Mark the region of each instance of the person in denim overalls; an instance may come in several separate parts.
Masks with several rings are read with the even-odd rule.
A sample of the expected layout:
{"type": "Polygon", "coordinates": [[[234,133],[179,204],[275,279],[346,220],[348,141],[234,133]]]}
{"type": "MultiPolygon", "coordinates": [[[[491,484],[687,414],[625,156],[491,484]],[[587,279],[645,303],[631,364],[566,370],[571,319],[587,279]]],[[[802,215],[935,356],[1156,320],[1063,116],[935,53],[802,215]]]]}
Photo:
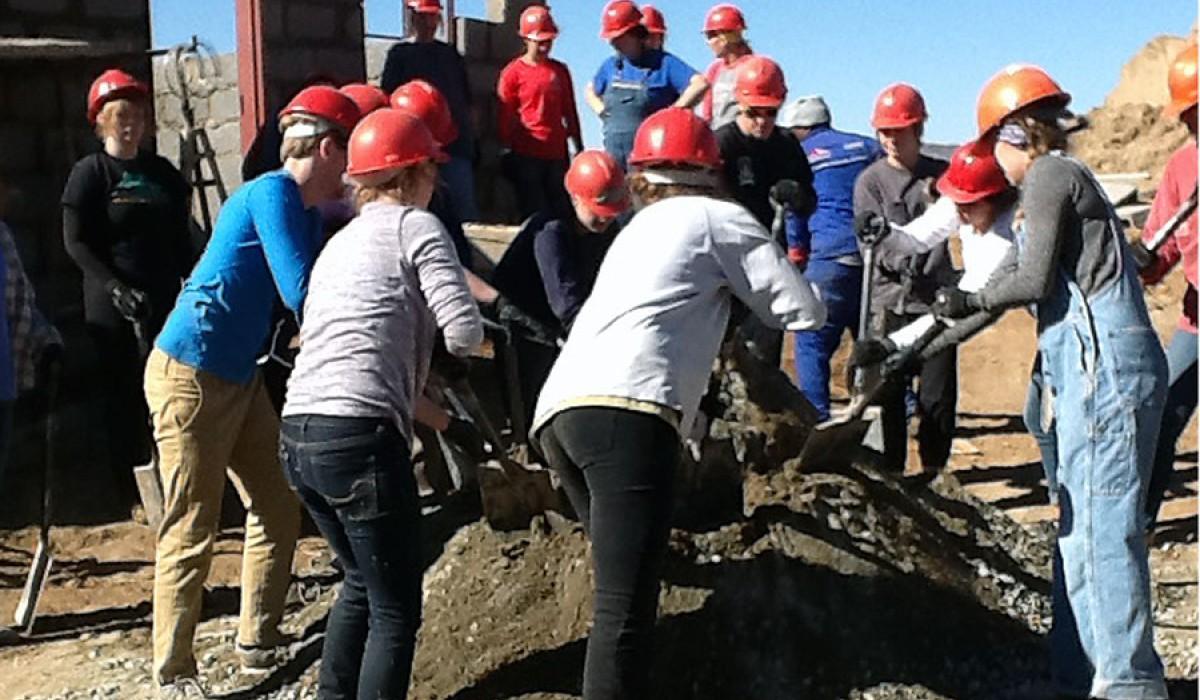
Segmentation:
{"type": "Polygon", "coordinates": [[[708,81],[693,68],[670,53],[649,47],[647,29],[642,24],[643,14],[631,0],[612,0],[603,9],[601,38],[610,42],[617,53],[602,64],[585,91],[586,102],[603,121],[604,148],[624,169],[633,144],[634,135],[645,118],[665,107],[673,106],[691,109],[701,100],[708,88],[708,81]]]}
{"type": "Polygon", "coordinates": [[[1128,244],[1110,203],[1086,166],[1062,153],[1069,96],[1040,68],[1025,65],[1006,68],[985,85],[978,104],[981,138],[995,138],[995,153],[1010,182],[1021,188],[1027,238],[1016,266],[995,277],[977,294],[949,288],[939,291],[935,311],[953,319],[979,309],[992,310],[1037,303],[1041,383],[1047,395],[1040,420],[1053,444],[1060,516],[1052,588],[1053,625],[1049,636],[1055,690],[1069,698],[1167,700],[1162,664],[1154,649],[1150,581],[1143,512],[1167,386],[1166,360],[1149,317],[1128,244]]]}

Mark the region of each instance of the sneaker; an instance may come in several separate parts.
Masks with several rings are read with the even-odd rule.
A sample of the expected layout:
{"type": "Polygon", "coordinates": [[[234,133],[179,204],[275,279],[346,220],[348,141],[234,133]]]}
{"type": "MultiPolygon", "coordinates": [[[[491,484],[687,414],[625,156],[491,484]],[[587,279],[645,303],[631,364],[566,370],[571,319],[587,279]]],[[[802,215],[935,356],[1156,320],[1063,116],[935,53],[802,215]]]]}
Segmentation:
{"type": "Polygon", "coordinates": [[[210,696],[196,677],[186,677],[176,679],[169,683],[158,686],[157,700],[207,700],[210,696]]]}
{"type": "Polygon", "coordinates": [[[245,645],[239,642],[235,643],[235,652],[243,670],[256,671],[268,670],[274,667],[284,660],[290,641],[289,637],[281,637],[275,644],[263,645],[245,645]]]}

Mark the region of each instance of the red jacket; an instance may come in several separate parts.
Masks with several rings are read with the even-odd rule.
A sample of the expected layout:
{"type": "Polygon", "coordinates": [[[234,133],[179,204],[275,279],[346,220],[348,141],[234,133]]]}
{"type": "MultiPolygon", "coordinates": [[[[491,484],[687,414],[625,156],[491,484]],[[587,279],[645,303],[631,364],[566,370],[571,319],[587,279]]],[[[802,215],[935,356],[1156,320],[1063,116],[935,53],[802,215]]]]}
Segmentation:
{"type": "MultiPolygon", "coordinates": [[[[1158,260],[1156,264],[1142,272],[1143,281],[1149,284],[1158,283],[1181,259],[1188,285],[1183,302],[1183,312],[1178,326],[1193,333],[1197,333],[1197,212],[1193,212],[1186,222],[1167,239],[1157,252],[1158,260]]],[[[1148,243],[1162,225],[1197,188],[1197,145],[1194,140],[1190,140],[1173,154],[1167,165],[1143,231],[1143,241],[1148,243]]]]}
{"type": "Polygon", "coordinates": [[[510,62],[501,73],[497,84],[498,106],[498,134],[501,143],[511,147],[514,153],[527,157],[547,159],[563,159],[567,157],[567,141],[569,137],[580,139],[581,130],[574,97],[570,73],[565,64],[553,59],[531,64],[519,57],[510,62]]]}

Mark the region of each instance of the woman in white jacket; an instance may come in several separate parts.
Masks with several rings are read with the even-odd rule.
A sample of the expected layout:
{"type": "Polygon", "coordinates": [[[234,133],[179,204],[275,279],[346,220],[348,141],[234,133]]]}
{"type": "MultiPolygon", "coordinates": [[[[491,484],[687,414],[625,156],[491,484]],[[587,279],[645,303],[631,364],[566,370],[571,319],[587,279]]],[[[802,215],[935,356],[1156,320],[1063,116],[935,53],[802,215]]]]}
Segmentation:
{"type": "Polygon", "coordinates": [[[638,213],[611,245],[594,286],[541,393],[535,414],[534,433],[591,538],[595,579],[594,627],[589,638],[584,674],[584,699],[649,698],[650,638],[657,611],[660,563],[668,540],[673,481],[683,436],[689,432],[721,342],[734,296],[770,326],[790,331],[820,328],[827,314],[816,293],[771,237],[745,208],[720,196],[718,144],[706,124],[688,110],[670,108],[652,115],[639,128],[630,158],[630,183],[638,213]]]}

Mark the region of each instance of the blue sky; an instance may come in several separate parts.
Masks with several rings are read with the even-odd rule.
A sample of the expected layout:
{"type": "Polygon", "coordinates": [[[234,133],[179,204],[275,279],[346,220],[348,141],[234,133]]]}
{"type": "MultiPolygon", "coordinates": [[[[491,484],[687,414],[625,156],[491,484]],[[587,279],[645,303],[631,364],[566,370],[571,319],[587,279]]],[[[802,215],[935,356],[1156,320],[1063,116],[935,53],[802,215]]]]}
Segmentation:
{"type": "MultiPolygon", "coordinates": [[[[1033,62],[1046,67],[1075,98],[1073,106],[1082,112],[1100,104],[1118,80],[1123,63],[1150,39],[1161,34],[1186,34],[1196,21],[1196,0],[924,0],[920,2],[889,0],[743,0],[740,4],[748,19],[748,37],[756,51],[776,59],[784,68],[791,95],[823,93],[831,107],[837,127],[866,131],[874,97],[885,84],[902,80],[920,87],[931,113],[927,140],[956,143],[973,135],[975,97],[983,81],[1008,62],[1033,62]]],[[[151,0],[155,45],[161,47],[185,40],[195,32],[223,52],[235,50],[234,0],[151,0]]],[[[562,32],[553,54],[569,65],[579,92],[611,49],[597,37],[602,0],[559,0],[550,4],[562,32]]],[[[712,59],[699,31],[710,3],[705,0],[656,0],[668,19],[668,49],[701,71],[712,59]]],[[[368,32],[400,33],[400,0],[365,0],[368,32]]],[[[586,139],[590,145],[599,142],[599,124],[581,104],[586,139]]],[[[484,0],[457,0],[457,11],[466,16],[482,16],[484,0]]]]}

